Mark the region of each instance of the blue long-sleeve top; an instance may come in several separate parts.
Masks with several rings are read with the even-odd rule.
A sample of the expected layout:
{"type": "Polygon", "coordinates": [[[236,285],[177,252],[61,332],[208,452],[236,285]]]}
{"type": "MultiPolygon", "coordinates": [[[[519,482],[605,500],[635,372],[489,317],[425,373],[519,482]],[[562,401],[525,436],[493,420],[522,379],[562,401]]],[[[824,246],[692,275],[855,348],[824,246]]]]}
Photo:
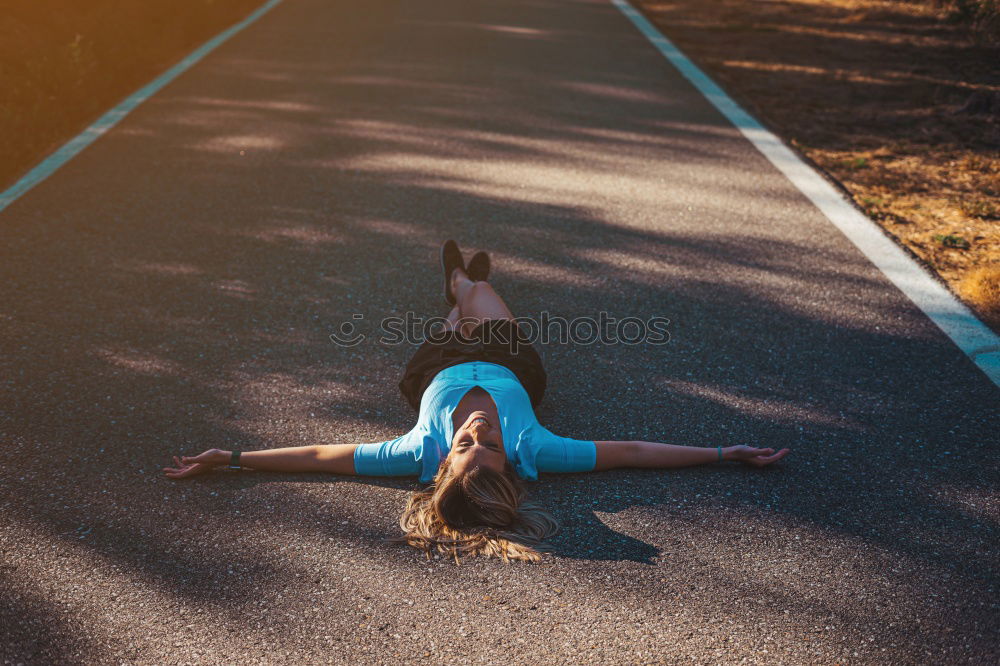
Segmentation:
{"type": "Polygon", "coordinates": [[[526,391],[512,371],[498,364],[482,361],[472,361],[449,367],[438,372],[422,396],[417,423],[412,430],[395,439],[358,445],[354,453],[355,470],[358,475],[385,476],[419,476],[420,481],[426,483],[432,481],[441,463],[449,454],[454,433],[452,415],[463,396],[473,387],[480,386],[489,393],[497,408],[504,448],[513,467],[522,479],[537,480],[538,472],[579,472],[592,470],[596,463],[596,444],[590,440],[579,440],[555,435],[538,422],[526,391]]]}

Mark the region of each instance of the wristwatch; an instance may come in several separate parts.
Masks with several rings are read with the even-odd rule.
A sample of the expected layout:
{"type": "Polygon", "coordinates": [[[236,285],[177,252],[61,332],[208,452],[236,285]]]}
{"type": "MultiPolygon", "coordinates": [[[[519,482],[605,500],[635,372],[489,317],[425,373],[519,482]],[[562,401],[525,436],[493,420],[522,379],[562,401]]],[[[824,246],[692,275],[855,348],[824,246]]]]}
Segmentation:
{"type": "Polygon", "coordinates": [[[240,460],[241,452],[237,450],[232,450],[231,457],[228,469],[233,470],[241,470],[240,460]]]}

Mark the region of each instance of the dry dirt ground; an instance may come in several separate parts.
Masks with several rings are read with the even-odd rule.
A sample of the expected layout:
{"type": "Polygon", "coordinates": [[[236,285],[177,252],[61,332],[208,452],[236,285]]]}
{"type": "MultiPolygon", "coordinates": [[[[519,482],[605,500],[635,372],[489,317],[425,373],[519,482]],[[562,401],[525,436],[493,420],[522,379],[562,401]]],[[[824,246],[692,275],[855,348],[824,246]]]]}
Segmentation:
{"type": "Polygon", "coordinates": [[[932,268],[996,330],[1000,325],[1000,61],[1000,48],[987,37],[947,18],[947,9],[932,3],[873,0],[671,0],[642,0],[638,3],[653,23],[750,110],[846,188],[855,201],[893,237],[932,268]],[[959,113],[975,93],[979,101],[959,113]]]}

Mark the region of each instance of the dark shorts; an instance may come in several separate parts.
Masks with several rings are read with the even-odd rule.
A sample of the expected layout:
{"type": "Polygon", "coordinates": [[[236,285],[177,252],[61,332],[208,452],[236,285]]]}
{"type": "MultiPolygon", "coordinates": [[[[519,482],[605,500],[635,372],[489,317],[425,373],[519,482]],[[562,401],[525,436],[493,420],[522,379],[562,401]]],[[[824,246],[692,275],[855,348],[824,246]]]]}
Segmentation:
{"type": "Polygon", "coordinates": [[[513,371],[529,395],[533,408],[541,402],[546,387],[547,379],[540,356],[513,321],[505,319],[486,320],[477,326],[468,338],[455,331],[439,333],[423,342],[408,363],[399,387],[405,399],[417,411],[424,392],[438,372],[449,367],[471,361],[484,361],[499,364],[513,371]]]}

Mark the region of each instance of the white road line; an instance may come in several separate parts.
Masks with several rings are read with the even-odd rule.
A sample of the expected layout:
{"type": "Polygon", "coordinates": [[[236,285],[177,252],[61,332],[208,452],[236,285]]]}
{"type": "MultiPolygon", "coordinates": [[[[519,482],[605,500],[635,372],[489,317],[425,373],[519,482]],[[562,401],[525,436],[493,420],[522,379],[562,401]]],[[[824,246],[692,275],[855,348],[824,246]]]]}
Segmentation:
{"type": "Polygon", "coordinates": [[[994,384],[1000,387],[1000,338],[939,282],[883,233],[881,229],[846,200],[841,193],[743,109],[690,60],[637,10],[625,0],[610,0],[683,76],[687,79],[780,171],[839,229],[848,237],[875,266],[921,310],[981,369],[994,384]]]}
{"type": "Polygon", "coordinates": [[[231,37],[244,29],[279,4],[283,0],[269,0],[243,20],[212,38],[148,84],[135,92],[116,106],[104,114],[79,134],[48,156],[8,189],[0,194],[0,212],[33,187],[44,180],[92,143],[138,106],[231,37]]]}

